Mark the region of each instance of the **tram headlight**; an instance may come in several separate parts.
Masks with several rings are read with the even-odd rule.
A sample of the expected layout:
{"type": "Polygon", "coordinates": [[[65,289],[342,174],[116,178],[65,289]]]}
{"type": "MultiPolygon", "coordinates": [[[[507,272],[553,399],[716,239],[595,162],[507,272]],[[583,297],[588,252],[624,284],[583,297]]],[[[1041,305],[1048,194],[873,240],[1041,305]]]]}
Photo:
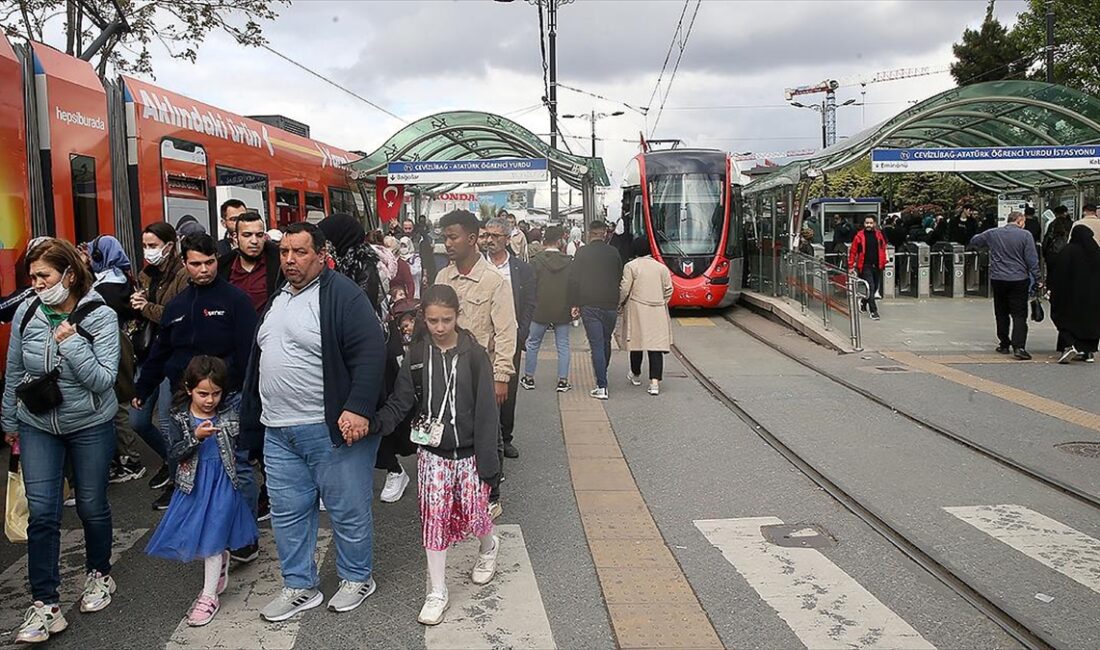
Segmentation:
{"type": "Polygon", "coordinates": [[[714,273],[716,275],[727,275],[730,266],[728,260],[722,260],[716,265],[714,273]]]}

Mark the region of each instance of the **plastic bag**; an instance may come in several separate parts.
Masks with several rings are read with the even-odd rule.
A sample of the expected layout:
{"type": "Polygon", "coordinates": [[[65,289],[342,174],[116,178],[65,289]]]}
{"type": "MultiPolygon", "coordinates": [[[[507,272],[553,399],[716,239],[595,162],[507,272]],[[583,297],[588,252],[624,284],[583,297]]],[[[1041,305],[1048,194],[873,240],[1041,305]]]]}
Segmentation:
{"type": "Polygon", "coordinates": [[[21,470],[18,466],[18,456],[13,454],[9,470],[6,496],[5,515],[5,534],[9,541],[15,543],[26,543],[29,518],[29,512],[21,470]]]}

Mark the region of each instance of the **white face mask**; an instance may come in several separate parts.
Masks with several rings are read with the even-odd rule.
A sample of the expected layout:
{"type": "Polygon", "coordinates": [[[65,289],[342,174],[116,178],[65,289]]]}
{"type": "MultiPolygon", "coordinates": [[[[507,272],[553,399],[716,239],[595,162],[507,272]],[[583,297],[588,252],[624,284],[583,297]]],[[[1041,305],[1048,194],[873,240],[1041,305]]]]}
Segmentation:
{"type": "Polygon", "coordinates": [[[64,278],[68,273],[68,269],[62,274],[62,278],[54,285],[37,293],[37,295],[43,304],[51,307],[59,305],[65,302],[68,298],[70,293],[69,289],[64,284],[64,278]]]}
{"type": "Polygon", "coordinates": [[[164,260],[165,256],[165,247],[155,248],[146,248],[143,252],[143,257],[147,263],[155,266],[164,260]]]}

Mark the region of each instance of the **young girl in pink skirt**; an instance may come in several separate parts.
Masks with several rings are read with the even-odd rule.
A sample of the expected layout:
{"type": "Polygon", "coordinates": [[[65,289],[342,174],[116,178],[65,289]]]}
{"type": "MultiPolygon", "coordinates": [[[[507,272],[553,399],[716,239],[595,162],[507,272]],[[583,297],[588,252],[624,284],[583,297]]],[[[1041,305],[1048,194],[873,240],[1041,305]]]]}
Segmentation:
{"type": "Polygon", "coordinates": [[[418,619],[424,625],[440,624],[449,605],[445,576],[446,552],[451,545],[473,535],[480,540],[479,554],[470,574],[473,584],[486,585],[495,575],[500,542],[488,510],[490,484],[497,479],[500,469],[498,453],[499,417],[489,356],[468,332],[456,326],[460,301],[451,286],[435,285],[422,294],[422,319],[418,334],[405,356],[393,393],[376,417],[377,432],[387,436],[409,412],[415,412],[410,439],[418,445],[418,481],[423,543],[426,551],[429,590],[418,619]]]}

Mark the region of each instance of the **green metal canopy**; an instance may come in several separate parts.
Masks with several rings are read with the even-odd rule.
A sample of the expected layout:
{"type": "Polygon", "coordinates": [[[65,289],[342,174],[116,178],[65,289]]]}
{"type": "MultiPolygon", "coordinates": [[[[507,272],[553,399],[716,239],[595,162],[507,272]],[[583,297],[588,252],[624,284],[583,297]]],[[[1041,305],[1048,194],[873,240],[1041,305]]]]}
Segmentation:
{"type": "MultiPolygon", "coordinates": [[[[377,150],[364,158],[350,163],[352,177],[358,180],[369,180],[386,175],[387,163],[400,161],[489,159],[515,157],[530,158],[546,158],[556,175],[574,188],[581,189],[586,185],[609,186],[609,179],[602,159],[577,156],[552,148],[532,132],[512,121],[495,114],[472,111],[451,111],[428,116],[411,123],[393,135],[377,150]]],[[[421,190],[426,192],[441,191],[445,186],[420,186],[421,190]]]]}
{"type": "MultiPolygon", "coordinates": [[[[810,156],[793,161],[749,184],[744,191],[752,193],[799,183],[803,178],[843,168],[866,156],[874,148],[918,148],[1077,145],[1100,144],[1100,99],[1064,86],[1031,81],[992,81],[952,89],[925,100],[889,119],[810,156]]],[[[959,176],[975,186],[997,193],[1021,190],[1041,190],[1100,181],[1100,170],[1036,171],[958,172],[959,176]]]]}

